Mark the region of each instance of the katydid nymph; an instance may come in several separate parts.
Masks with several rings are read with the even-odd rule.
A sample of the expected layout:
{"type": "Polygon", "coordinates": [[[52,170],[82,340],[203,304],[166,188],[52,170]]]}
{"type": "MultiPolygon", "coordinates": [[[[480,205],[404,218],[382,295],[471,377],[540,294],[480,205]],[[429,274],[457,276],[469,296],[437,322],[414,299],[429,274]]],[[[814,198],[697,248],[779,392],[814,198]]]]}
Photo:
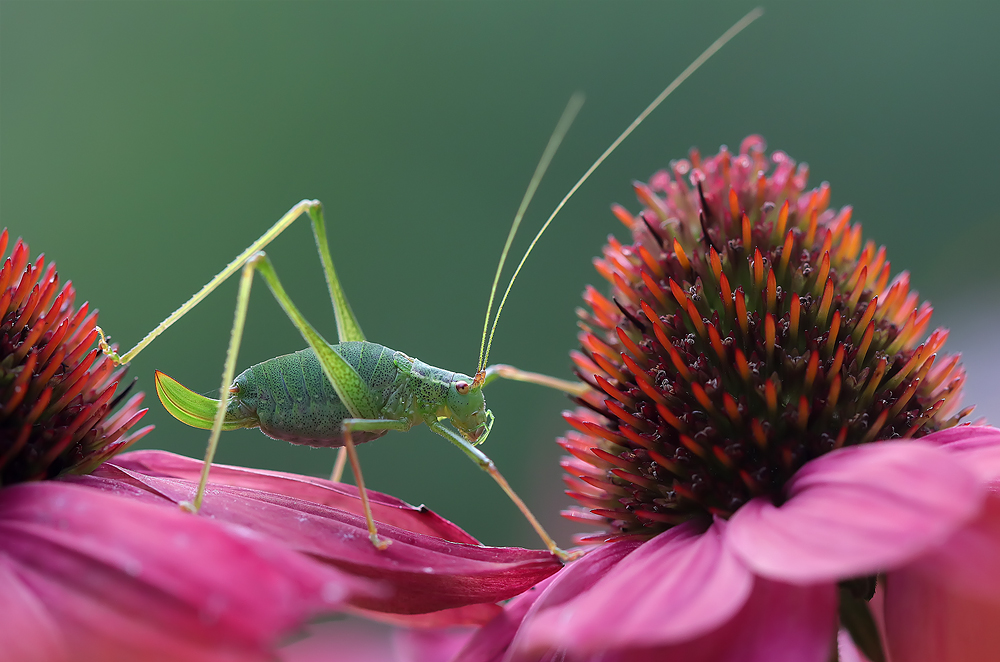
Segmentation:
{"type": "Polygon", "coordinates": [[[390,544],[378,536],[354,445],[381,437],[391,430],[405,431],[421,423],[454,444],[492,477],[528,520],[550,551],[564,560],[574,558],[557,545],[487,457],[477,447],[488,438],[494,419],[483,397],[483,388],[497,377],[530,382],[579,396],[590,388],[587,384],[563,380],[502,365],[487,366],[493,335],[511,287],[534,246],[569,199],[614,150],[664,99],[721,47],[761,14],[757,8],[730,28],[676,78],[596,160],[559,203],[533,239],[512,276],[493,317],[494,296],[510,246],[532,196],[583,100],[579,94],[572,97],[545,149],[512,224],[493,281],[482,337],[479,363],[473,376],[440,369],[366,339],[338,280],[328,244],[321,203],[303,199],[199,291],[130,350],[117,355],[99,328],[101,350],[117,363],[127,363],[233,274],[241,272],[236,310],[218,401],[196,394],[157,370],[156,390],[167,412],[186,424],[211,431],[199,485],[192,502],[181,505],[190,512],[199,511],[221,430],[258,427],[268,436],[310,446],[340,448],[331,479],[339,480],[346,461],[350,461],[365,515],[370,540],[378,550],[390,544]],[[304,213],[309,216],[335,313],[338,343],[326,341],[298,310],[279,281],[276,271],[262,249],[304,213]],[[234,376],[254,272],[260,272],[279,304],[307,343],[309,348],[265,361],[234,376]]]}

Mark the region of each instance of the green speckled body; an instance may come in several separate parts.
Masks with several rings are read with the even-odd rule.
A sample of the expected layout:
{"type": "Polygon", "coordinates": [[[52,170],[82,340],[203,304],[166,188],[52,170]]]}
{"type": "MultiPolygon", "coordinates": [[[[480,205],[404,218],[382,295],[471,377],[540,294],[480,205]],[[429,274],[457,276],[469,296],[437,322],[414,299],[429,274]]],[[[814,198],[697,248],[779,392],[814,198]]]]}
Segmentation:
{"type": "MultiPolygon", "coordinates": [[[[236,378],[228,410],[232,416],[255,417],[262,432],[273,438],[316,447],[338,447],[343,445],[342,421],[350,418],[407,420],[408,427],[448,415],[446,403],[449,385],[459,377],[456,373],[439,369],[379,344],[363,341],[337,343],[330,347],[352,367],[366,387],[376,410],[352,412],[323,373],[319,360],[311,348],[265,361],[249,368],[236,378]]],[[[358,430],[351,435],[356,444],[382,437],[386,430],[370,431],[358,430]]]]}

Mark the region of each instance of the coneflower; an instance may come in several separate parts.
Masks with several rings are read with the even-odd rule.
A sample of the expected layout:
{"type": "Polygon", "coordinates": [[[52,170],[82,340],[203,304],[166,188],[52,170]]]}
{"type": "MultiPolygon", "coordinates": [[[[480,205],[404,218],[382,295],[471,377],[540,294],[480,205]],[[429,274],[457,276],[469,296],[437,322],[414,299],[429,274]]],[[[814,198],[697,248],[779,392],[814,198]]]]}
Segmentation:
{"type": "Polygon", "coordinates": [[[862,240],[861,225],[851,221],[852,208],[831,209],[829,184],[805,192],[808,167],[777,151],[767,158],[762,139],[751,135],[734,155],[725,148],[705,159],[695,150],[634,189],[645,208],[635,216],[618,204],[612,211],[633,233],[633,244],[623,244],[611,237],[595,267],[611,286],[610,298],[588,286],[584,296],[590,310],[581,310],[583,352],[572,353],[580,373],[598,392],[586,402],[599,416],[565,414],[574,431],[560,442],[574,457],[567,461],[569,493],[583,505],[566,513],[571,519],[606,524],[612,532],[651,535],[703,513],[728,517],[754,496],[767,495],[780,502],[783,485],[806,462],[835,449],[878,440],[918,437],[956,424],[971,408],[956,413],[964,374],[956,355],[938,354],[948,334],[939,328],[923,341],[933,309],[910,290],[907,271],[893,277],[885,248],[862,240]]]}
{"type": "Polygon", "coordinates": [[[779,151],[766,156],[762,139],[751,135],[734,155],[724,148],[708,159],[694,153],[635,188],[644,207],[637,215],[615,205],[614,213],[633,233],[628,246],[610,238],[596,268],[611,285],[609,297],[587,287],[580,335],[583,351],[572,354],[580,377],[592,386],[566,418],[575,429],[559,442],[571,455],[562,461],[569,492],[580,504],[564,514],[604,530],[578,538],[592,550],[504,608],[504,614],[477,632],[454,662],[503,660],[716,660],[821,662],[858,658],[851,641],[870,659],[994,661],[1000,654],[994,623],[1000,615],[1000,501],[994,488],[1000,478],[1000,429],[957,424],[969,410],[958,410],[964,374],[956,357],[941,353],[946,331],[927,333],[932,309],[910,290],[906,272],[893,277],[885,250],[863,240],[849,208],[831,210],[829,185],[806,191],[807,169],[779,151]],[[830,656],[840,642],[844,657],[830,656]]]}
{"type": "MultiPolygon", "coordinates": [[[[147,410],[139,409],[144,395],[136,392],[117,412],[113,411],[132,387],[115,396],[127,368],[116,369],[95,347],[97,311],[90,311],[87,302],[78,309],[74,307],[75,291],[70,281],[61,286],[54,262],[47,264],[43,254],[30,264],[28,245],[18,238],[0,270],[0,485],[51,478],[67,473],[87,473],[151,431],[151,425],[128,434],[147,410]]],[[[0,258],[5,254],[9,236],[6,228],[0,235],[0,258]]]]}

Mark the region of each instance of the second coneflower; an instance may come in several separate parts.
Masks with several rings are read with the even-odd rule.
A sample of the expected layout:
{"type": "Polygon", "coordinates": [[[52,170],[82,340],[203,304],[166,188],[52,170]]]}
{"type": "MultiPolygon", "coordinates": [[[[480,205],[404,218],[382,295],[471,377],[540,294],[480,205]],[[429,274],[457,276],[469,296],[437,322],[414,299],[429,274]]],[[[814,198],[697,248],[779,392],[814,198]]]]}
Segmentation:
{"type": "Polygon", "coordinates": [[[589,287],[584,295],[591,309],[583,312],[582,352],[573,353],[575,363],[597,393],[587,400],[601,419],[573,413],[565,416],[579,434],[568,434],[562,445],[577,458],[569,464],[571,493],[584,507],[566,514],[589,523],[605,523],[610,532],[651,535],[699,515],[729,516],[755,495],[780,500],[785,483],[805,463],[837,448],[886,439],[918,437],[956,424],[969,410],[956,413],[964,374],[956,356],[938,355],[948,333],[939,329],[923,340],[933,309],[910,291],[907,271],[892,278],[885,248],[861,240],[861,225],[851,223],[851,208],[829,209],[829,184],[803,194],[808,170],[780,152],[771,155],[775,168],[771,175],[760,138],[745,139],[738,156],[725,151],[704,160],[696,153],[634,188],[646,208],[636,217],[617,204],[614,213],[634,234],[635,243],[626,246],[612,239],[595,265],[612,286],[610,299],[589,287]]]}
{"type": "Polygon", "coordinates": [[[706,159],[695,152],[635,188],[644,209],[635,215],[616,205],[613,212],[633,233],[630,245],[610,238],[596,269],[611,284],[609,297],[588,286],[582,315],[581,352],[572,353],[580,377],[593,387],[565,417],[574,428],[559,443],[571,454],[562,462],[569,493],[578,503],[564,515],[603,530],[578,538],[593,551],[515,601],[470,640],[456,661],[565,659],[619,661],[674,659],[821,662],[836,658],[838,635],[846,653],[856,643],[871,660],[882,660],[887,649],[896,662],[997,659],[1000,643],[989,624],[1000,615],[1000,502],[988,488],[1000,478],[1000,430],[956,425],[969,411],[958,409],[964,374],[957,357],[941,353],[946,331],[928,332],[931,308],[910,291],[906,272],[893,277],[885,250],[863,240],[849,208],[831,210],[829,185],[806,191],[807,169],[779,151],[766,156],[762,139],[751,135],[735,154],[725,149],[706,159]]]}

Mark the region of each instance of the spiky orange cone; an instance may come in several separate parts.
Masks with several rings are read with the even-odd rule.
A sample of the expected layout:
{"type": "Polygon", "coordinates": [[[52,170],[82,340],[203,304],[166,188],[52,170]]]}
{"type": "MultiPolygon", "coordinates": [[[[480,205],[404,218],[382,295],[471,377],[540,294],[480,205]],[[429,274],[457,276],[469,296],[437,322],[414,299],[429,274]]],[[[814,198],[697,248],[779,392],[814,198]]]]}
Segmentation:
{"type": "Polygon", "coordinates": [[[1000,501],[989,487],[1000,481],[1000,430],[956,425],[969,410],[958,410],[964,374],[956,357],[940,353],[946,331],[927,332],[931,309],[909,290],[906,273],[892,278],[885,250],[863,241],[849,209],[829,210],[829,185],[806,191],[807,168],[778,151],[766,157],[762,140],[752,135],[734,155],[726,149],[704,160],[696,152],[635,188],[644,209],[636,215],[617,205],[613,212],[633,233],[629,245],[610,238],[595,267],[610,284],[610,296],[587,287],[580,338],[583,349],[573,354],[580,377],[593,387],[565,417],[574,428],[559,442],[570,454],[562,461],[570,494],[579,504],[565,513],[573,521],[599,526],[602,532],[579,537],[593,551],[506,606],[504,614],[475,634],[455,662],[487,660],[491,650],[514,662],[552,658],[630,662],[672,659],[827,662],[839,636],[845,650],[856,642],[873,661],[887,648],[896,662],[998,659],[1000,640],[993,625],[1000,616],[1000,501]],[[881,641],[871,612],[885,615],[887,641],[881,641]],[[878,584],[884,601],[867,602],[878,584]]]}
{"type": "MultiPolygon", "coordinates": [[[[0,485],[50,478],[67,473],[87,473],[149,432],[152,426],[128,433],[147,411],[139,408],[144,395],[135,393],[117,412],[112,413],[127,393],[115,394],[127,368],[116,369],[94,346],[97,337],[94,328],[98,313],[85,304],[77,310],[74,305],[75,291],[70,281],[61,287],[54,263],[47,264],[43,254],[29,264],[29,246],[18,238],[0,270],[0,485]]],[[[6,228],[0,235],[0,258],[4,255],[9,241],[6,228]]]]}
{"type": "Polygon", "coordinates": [[[591,412],[567,413],[566,420],[576,429],[560,442],[574,457],[568,460],[570,494],[584,505],[566,514],[588,523],[604,523],[612,533],[651,535],[703,513],[727,517],[756,495],[779,498],[786,481],[807,462],[834,449],[878,440],[919,437],[956,424],[971,408],[957,412],[964,374],[957,357],[939,353],[948,333],[940,328],[925,339],[932,307],[910,290],[906,271],[892,278],[885,248],[862,242],[860,224],[851,223],[851,208],[829,209],[830,186],[804,191],[808,169],[776,151],[771,175],[760,137],[746,138],[737,156],[725,149],[705,160],[697,152],[634,188],[645,208],[635,216],[616,204],[614,214],[633,232],[634,244],[624,246],[612,237],[594,266],[611,285],[610,298],[589,287],[584,295],[590,310],[581,310],[583,351],[572,354],[582,376],[596,388],[586,401],[591,412]]]}

